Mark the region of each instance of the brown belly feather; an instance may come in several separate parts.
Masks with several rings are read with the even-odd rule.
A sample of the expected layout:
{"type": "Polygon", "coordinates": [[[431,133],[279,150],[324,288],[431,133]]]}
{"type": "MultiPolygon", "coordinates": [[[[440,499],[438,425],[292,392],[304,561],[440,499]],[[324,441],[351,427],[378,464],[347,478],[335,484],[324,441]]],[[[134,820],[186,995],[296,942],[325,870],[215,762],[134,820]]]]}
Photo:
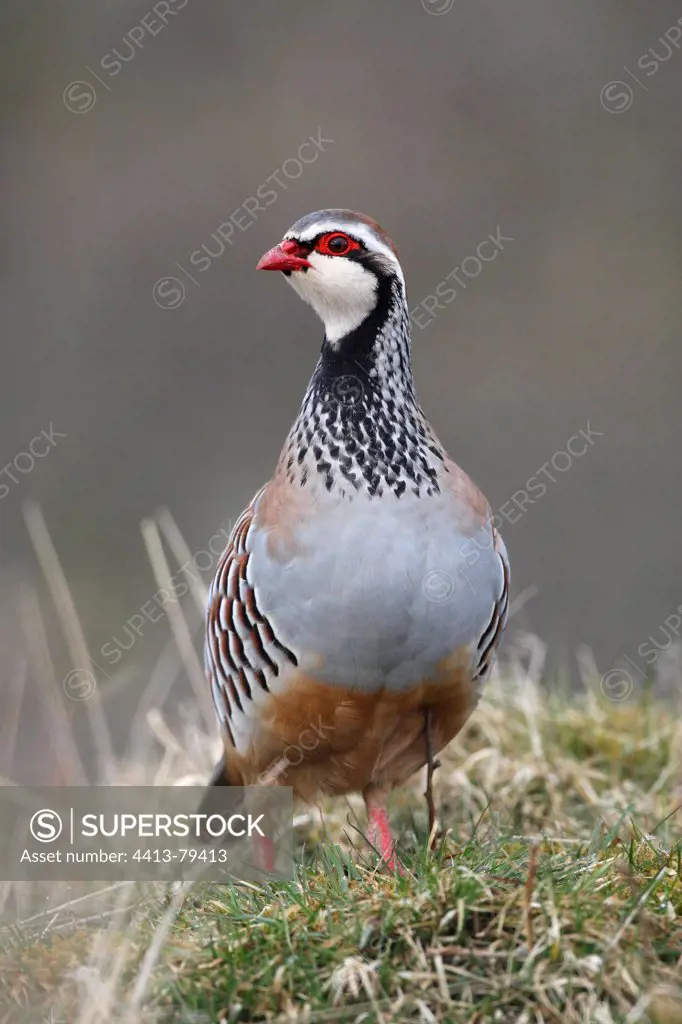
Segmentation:
{"type": "Polygon", "coordinates": [[[292,678],[283,694],[272,696],[260,715],[258,730],[246,756],[228,745],[226,752],[227,774],[232,784],[252,785],[258,783],[292,786],[295,794],[310,802],[319,792],[337,794],[362,791],[370,784],[392,787],[405,781],[426,762],[425,709],[431,709],[432,752],[440,751],[461,729],[471,711],[470,652],[459,649],[441,662],[433,676],[410,690],[397,692],[384,689],[368,693],[357,689],[327,684],[301,673],[292,678]]]}

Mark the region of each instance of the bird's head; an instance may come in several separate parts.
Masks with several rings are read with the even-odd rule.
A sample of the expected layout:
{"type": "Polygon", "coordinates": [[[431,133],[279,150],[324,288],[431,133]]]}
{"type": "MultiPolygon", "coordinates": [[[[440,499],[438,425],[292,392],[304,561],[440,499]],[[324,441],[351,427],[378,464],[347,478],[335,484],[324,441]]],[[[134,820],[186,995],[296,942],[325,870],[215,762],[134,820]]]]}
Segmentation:
{"type": "Polygon", "coordinates": [[[313,307],[324,323],[327,341],[334,345],[361,324],[376,307],[382,290],[391,290],[396,283],[404,297],[404,280],[396,249],[392,241],[379,225],[370,218],[352,211],[335,209],[314,212],[299,219],[286,233],[282,242],[267,252],[258,263],[257,269],[282,271],[298,294],[313,307]]]}

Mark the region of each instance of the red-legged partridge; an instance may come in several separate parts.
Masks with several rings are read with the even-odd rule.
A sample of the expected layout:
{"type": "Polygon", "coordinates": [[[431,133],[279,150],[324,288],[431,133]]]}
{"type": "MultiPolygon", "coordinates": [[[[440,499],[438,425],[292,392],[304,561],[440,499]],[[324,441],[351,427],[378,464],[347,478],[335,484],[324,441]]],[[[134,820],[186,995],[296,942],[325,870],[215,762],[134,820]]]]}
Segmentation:
{"type": "Polygon", "coordinates": [[[296,292],[317,311],[326,328],[321,355],[270,482],[259,491],[237,522],[213,582],[208,607],[206,654],[207,671],[224,738],[224,757],[212,781],[218,785],[281,784],[308,801],[318,793],[363,792],[368,812],[369,839],[389,864],[393,864],[393,846],[386,808],[388,794],[427,762],[426,715],[434,754],[457,734],[475,705],[506,624],[509,572],[506,551],[484,496],[445,451],[418,405],[412,376],[410,326],[403,274],[395,247],[380,226],[366,216],[346,210],[324,210],[302,217],[259,262],[258,269],[282,271],[296,292]]]}

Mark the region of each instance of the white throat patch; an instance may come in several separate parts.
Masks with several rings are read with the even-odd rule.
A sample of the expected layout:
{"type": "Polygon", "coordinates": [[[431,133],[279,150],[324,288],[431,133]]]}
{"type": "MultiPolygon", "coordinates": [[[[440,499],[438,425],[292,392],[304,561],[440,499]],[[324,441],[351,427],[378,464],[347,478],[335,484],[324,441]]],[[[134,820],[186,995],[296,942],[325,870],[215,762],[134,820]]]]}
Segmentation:
{"type": "Polygon", "coordinates": [[[300,297],[310,304],[324,323],[327,340],[333,345],[358,326],[376,306],[378,281],[374,273],[353,260],[338,256],[327,256],[313,251],[307,258],[312,266],[306,271],[294,271],[286,278],[300,297]]]}

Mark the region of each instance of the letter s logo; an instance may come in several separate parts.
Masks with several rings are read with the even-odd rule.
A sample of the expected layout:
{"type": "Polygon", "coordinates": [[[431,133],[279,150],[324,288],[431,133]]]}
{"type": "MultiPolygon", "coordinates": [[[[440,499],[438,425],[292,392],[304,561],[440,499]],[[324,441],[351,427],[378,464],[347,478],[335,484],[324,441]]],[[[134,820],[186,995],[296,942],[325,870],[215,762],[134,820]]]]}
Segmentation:
{"type": "Polygon", "coordinates": [[[50,809],[43,809],[34,813],[30,820],[29,827],[32,836],[39,842],[51,842],[58,838],[62,831],[63,825],[61,818],[56,812],[50,809]]]}

